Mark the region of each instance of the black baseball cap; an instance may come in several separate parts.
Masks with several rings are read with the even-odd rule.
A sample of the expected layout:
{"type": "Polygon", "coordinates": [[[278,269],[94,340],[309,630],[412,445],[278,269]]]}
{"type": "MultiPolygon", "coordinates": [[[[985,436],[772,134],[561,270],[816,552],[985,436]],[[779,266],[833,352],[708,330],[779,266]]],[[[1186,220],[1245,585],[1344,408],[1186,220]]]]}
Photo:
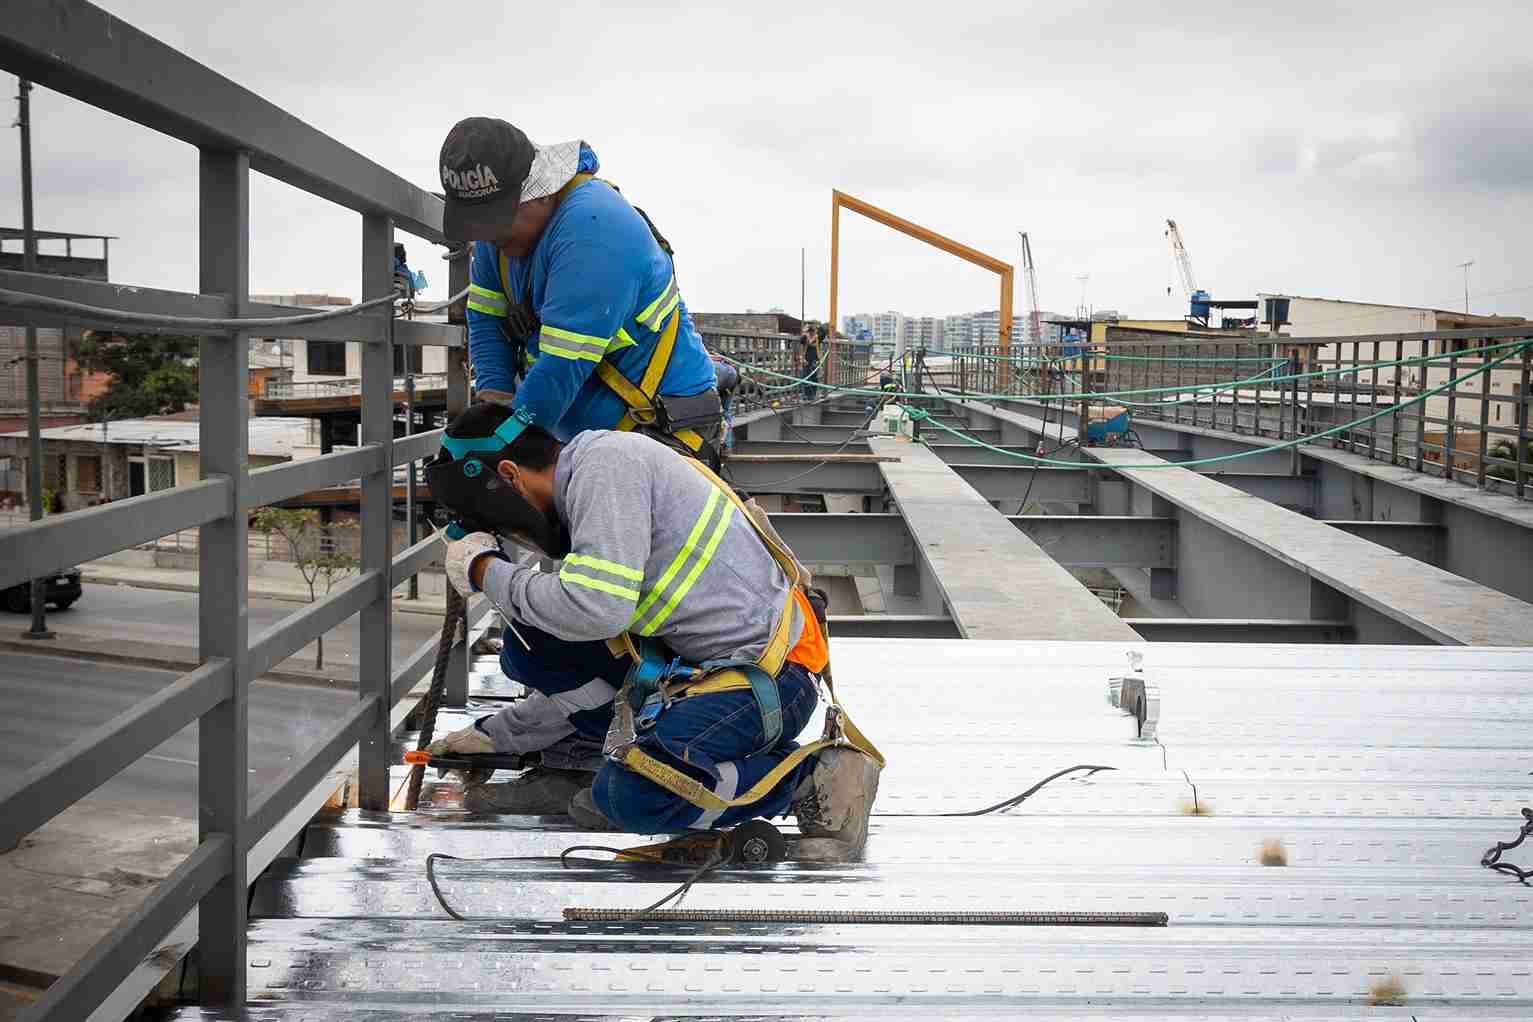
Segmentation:
{"type": "Polygon", "coordinates": [[[445,197],[443,232],[450,241],[491,240],[505,231],[515,216],[536,149],[523,132],[504,120],[473,116],[459,121],[447,134],[440,151],[440,175],[445,197]]]}

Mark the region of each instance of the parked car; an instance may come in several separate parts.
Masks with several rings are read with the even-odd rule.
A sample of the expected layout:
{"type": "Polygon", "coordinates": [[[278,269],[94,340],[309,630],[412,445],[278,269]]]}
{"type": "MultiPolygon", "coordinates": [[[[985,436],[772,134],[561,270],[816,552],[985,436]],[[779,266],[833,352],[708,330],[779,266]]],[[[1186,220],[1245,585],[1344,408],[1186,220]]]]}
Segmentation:
{"type": "MultiPolygon", "coordinates": [[[[68,609],[82,594],[81,571],[76,567],[46,579],[46,602],[52,604],[60,611],[68,609]]],[[[15,613],[29,613],[31,609],[30,582],[22,582],[0,591],[0,607],[15,613]]]]}

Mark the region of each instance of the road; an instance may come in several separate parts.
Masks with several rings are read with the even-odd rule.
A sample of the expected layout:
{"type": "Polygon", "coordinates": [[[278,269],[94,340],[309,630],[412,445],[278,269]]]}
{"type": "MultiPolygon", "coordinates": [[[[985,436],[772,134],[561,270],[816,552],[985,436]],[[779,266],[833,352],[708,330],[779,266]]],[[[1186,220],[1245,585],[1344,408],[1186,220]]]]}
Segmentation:
{"type": "MultiPolygon", "coordinates": [[[[114,638],[130,642],[161,644],[195,651],[198,631],[197,594],[87,583],[80,601],[63,613],[49,609],[49,626],[65,633],[79,633],[108,642],[114,638]]],[[[440,620],[432,615],[396,612],[393,616],[393,647],[397,659],[440,632],[440,620]]],[[[359,644],[359,620],[354,616],[328,633],[325,642],[325,668],[356,667],[359,644]]],[[[303,605],[290,602],[253,598],[248,602],[249,632],[253,636],[285,616],[301,610],[303,605]]],[[[314,650],[312,645],[285,661],[282,666],[314,668],[314,650]]],[[[0,612],[0,625],[25,626],[26,617],[0,612]]]]}
{"type": "MultiPolygon", "coordinates": [[[[106,931],[125,917],[195,847],[198,737],[196,723],[177,733],[0,858],[0,976],[62,975],[106,931]]],[[[14,775],[173,682],[180,672],[0,650],[0,778],[14,775]]],[[[251,685],[249,705],[249,798],[251,803],[356,699],[351,691],[260,679],[251,685]]],[[[15,1007],[6,990],[0,989],[0,1019],[15,1007]]],[[[160,630],[186,628],[183,620],[157,620],[160,630]]]]}
{"type": "MultiPolygon", "coordinates": [[[[176,672],[5,651],[0,653],[0,771],[7,775],[31,765],[94,727],[111,719],[175,680],[176,672]]],[[[259,680],[251,686],[249,742],[252,794],[261,790],[355,700],[350,692],[259,680]]],[[[109,801],[118,808],[156,816],[193,816],[196,797],[197,728],[191,724],[98,790],[92,801],[109,801]]]]}

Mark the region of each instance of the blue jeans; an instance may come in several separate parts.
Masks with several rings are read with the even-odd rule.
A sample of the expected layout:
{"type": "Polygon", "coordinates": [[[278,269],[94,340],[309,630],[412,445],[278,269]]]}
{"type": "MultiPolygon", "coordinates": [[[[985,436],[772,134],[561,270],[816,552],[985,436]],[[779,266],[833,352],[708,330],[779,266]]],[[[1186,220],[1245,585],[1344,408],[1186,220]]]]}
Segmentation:
{"type": "MultiPolygon", "coordinates": [[[[818,703],[815,677],[799,664],[787,663],[777,676],[783,715],[782,735],[772,748],[758,752],[764,738],[759,707],[750,690],[722,692],[678,700],[661,713],[653,729],[641,735],[638,743],[644,750],[710,786],[716,795],[727,800],[745,793],[798,747],[795,739],[808,722],[818,703]]],[[[648,834],[724,828],[755,818],[786,815],[797,784],[813,766],[812,756],[800,764],[759,801],[717,812],[700,808],[645,778],[609,760],[598,773],[593,786],[593,800],[598,809],[624,831],[648,834]]]]}
{"type": "MultiPolygon", "coordinates": [[[[676,700],[638,740],[645,751],[710,786],[723,799],[742,795],[798,747],[795,740],[816,710],[818,695],[815,677],[799,664],[786,663],[776,676],[782,707],[782,735],[771,749],[757,753],[764,739],[759,708],[750,690],[717,693],[676,700]]],[[[728,827],[748,819],[785,815],[798,782],[813,765],[812,756],[788,775],[760,801],[719,813],[707,812],[618,764],[607,761],[594,779],[593,800],[602,813],[627,831],[648,834],[728,827]]],[[[574,690],[596,677],[620,688],[630,663],[629,658],[614,658],[603,641],[565,641],[520,621],[514,626],[531,647],[528,651],[508,628],[504,638],[501,665],[507,676],[549,696],[574,690]]],[[[601,742],[613,715],[609,704],[601,709],[577,712],[569,718],[581,736],[601,742]]]]}

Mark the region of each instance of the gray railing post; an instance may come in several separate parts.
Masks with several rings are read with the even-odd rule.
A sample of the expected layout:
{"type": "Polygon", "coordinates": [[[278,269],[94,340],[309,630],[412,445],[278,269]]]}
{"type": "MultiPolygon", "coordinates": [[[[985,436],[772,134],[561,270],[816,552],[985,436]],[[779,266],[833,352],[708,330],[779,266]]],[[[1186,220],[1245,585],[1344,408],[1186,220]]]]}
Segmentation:
{"type": "MultiPolygon", "coordinates": [[[[247,909],[246,840],[249,672],[247,603],[248,531],[243,498],[247,480],[248,414],[247,390],[248,358],[246,335],[238,332],[225,336],[204,336],[199,343],[200,467],[203,479],[222,476],[230,480],[230,505],[225,516],[199,527],[199,658],[227,658],[233,671],[231,697],[201,716],[198,729],[199,840],[205,842],[219,833],[230,836],[231,859],[225,876],[199,903],[199,943],[204,1000],[233,1006],[245,1002],[247,909]]],[[[228,315],[243,316],[249,303],[249,154],[205,151],[200,154],[200,291],[229,296],[228,315]]]]}
{"type": "MultiPolygon", "coordinates": [[[[461,349],[449,349],[447,358],[446,413],[449,422],[468,407],[469,390],[468,385],[468,355],[466,347],[461,349]]],[[[448,674],[444,695],[444,705],[452,707],[465,707],[468,701],[469,658],[467,650],[469,639],[466,626],[448,664],[448,674]]],[[[454,293],[462,288],[457,286],[454,293]]]]}
{"type": "MultiPolygon", "coordinates": [[[[360,807],[382,812],[388,809],[389,734],[388,709],[392,704],[392,586],[391,563],[394,552],[394,469],[391,458],[385,458],[379,468],[362,476],[362,572],[382,572],[387,581],[375,600],[362,608],[362,661],[357,679],[357,697],[379,696],[379,716],[357,749],[357,784],[360,807]]],[[[392,308],[384,308],[377,313],[365,313],[362,352],[362,444],[380,444],[388,451],[394,442],[394,365],[392,308]]],[[[374,299],[394,288],[394,221],[387,216],[365,215],[362,219],[362,298],[374,299]]]]}
{"type": "MultiPolygon", "coordinates": [[[[392,458],[385,458],[378,469],[361,477],[361,572],[378,571],[389,580],[375,599],[364,607],[360,615],[361,644],[358,697],[379,696],[379,716],[359,746],[359,803],[364,810],[386,811],[389,804],[390,735],[388,726],[392,676],[391,639],[392,593],[392,458]]],[[[390,451],[393,440],[392,308],[386,307],[376,313],[365,313],[361,384],[361,443],[381,445],[390,451]]],[[[387,293],[393,286],[393,220],[386,215],[367,214],[363,218],[363,245],[362,298],[371,299],[387,293]]]]}

